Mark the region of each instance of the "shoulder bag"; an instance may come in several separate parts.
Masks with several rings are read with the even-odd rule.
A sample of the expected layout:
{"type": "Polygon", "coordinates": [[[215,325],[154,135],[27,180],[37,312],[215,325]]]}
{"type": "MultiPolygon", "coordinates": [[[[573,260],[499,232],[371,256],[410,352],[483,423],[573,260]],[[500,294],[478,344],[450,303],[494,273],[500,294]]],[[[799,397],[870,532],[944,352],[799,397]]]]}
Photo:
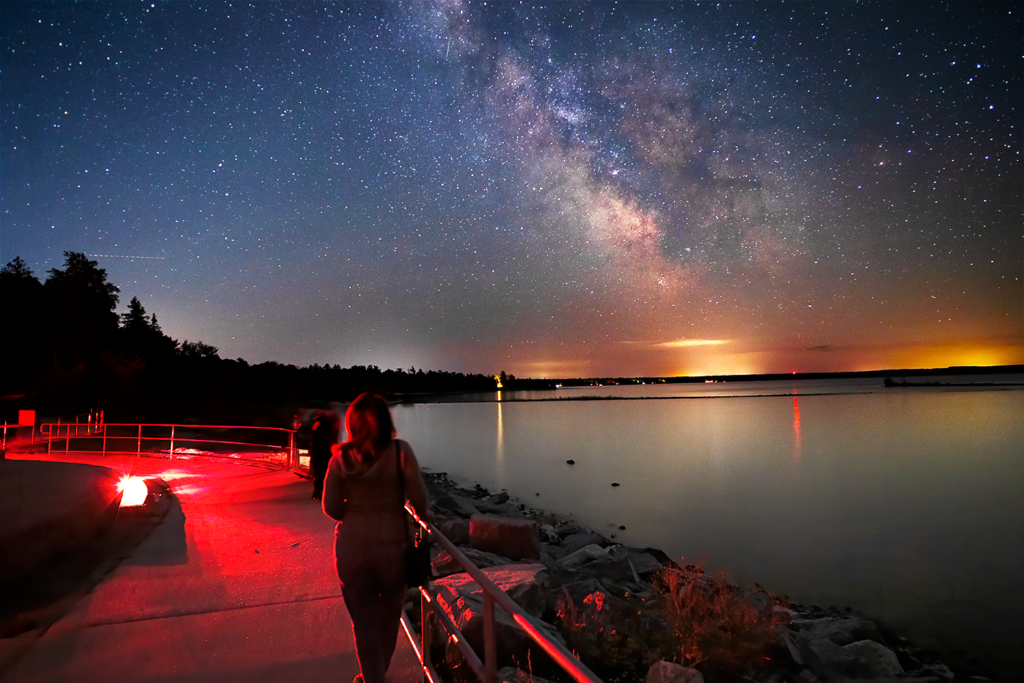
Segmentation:
{"type": "MultiPolygon", "coordinates": [[[[422,587],[430,582],[432,574],[432,568],[428,533],[417,523],[415,537],[409,538],[404,560],[405,583],[409,587],[422,587]]],[[[401,487],[403,504],[406,499],[405,491],[404,454],[400,445],[396,439],[395,445],[398,452],[399,480],[401,487]]]]}

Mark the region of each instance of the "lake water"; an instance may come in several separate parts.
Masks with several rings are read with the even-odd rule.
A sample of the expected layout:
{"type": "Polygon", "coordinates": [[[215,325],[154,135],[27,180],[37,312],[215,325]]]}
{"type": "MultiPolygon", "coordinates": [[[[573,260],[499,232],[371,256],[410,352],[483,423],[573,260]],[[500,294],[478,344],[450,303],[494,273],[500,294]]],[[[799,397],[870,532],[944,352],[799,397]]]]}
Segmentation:
{"type": "MultiPolygon", "coordinates": [[[[1024,388],[954,387],[883,388],[879,379],[593,387],[475,397],[489,401],[404,405],[394,409],[399,433],[411,442],[425,470],[447,472],[457,483],[504,490],[529,506],[565,514],[625,544],[658,547],[675,559],[725,573],[742,584],[758,583],[799,602],[852,607],[948,654],[960,650],[981,661],[982,669],[996,673],[1018,670],[1024,659],[1017,651],[1024,642],[1024,388]],[[611,400],[542,400],[584,397],[611,400]]],[[[943,382],[1023,382],[1015,376],[931,379],[943,382]]]]}

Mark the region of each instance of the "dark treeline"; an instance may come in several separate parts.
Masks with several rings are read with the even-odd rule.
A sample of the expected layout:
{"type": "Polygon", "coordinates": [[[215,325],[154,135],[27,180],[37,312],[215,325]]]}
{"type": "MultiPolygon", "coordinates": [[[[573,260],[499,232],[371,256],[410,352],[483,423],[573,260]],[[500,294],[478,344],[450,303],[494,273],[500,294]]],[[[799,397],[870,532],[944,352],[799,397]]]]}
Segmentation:
{"type": "Polygon", "coordinates": [[[134,296],[123,314],[116,314],[121,290],[107,280],[106,271],[81,253],[66,251],[64,269],[51,268],[45,281],[40,281],[18,256],[0,269],[0,299],[2,303],[4,367],[0,377],[0,410],[4,419],[16,419],[18,409],[35,409],[40,416],[81,413],[93,408],[106,410],[106,421],[186,422],[288,425],[297,410],[349,400],[369,389],[390,397],[410,394],[496,390],[494,377],[422,370],[382,370],[374,366],[310,366],[301,368],[272,361],[258,364],[221,358],[217,348],[203,342],[176,341],[162,331],[155,314],[149,314],[134,296]]]}

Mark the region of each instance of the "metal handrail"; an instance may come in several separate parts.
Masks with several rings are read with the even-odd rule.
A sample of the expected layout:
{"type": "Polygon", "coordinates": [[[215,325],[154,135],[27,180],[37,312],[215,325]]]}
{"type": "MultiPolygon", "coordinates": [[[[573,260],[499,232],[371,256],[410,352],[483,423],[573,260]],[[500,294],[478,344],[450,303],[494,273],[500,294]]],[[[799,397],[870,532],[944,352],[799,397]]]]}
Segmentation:
{"type": "MultiPolygon", "coordinates": [[[[92,409],[88,413],[83,413],[66,418],[57,418],[56,423],[45,423],[74,427],[76,435],[80,434],[80,430],[84,429],[88,432],[102,425],[105,411],[92,409]]],[[[25,425],[20,422],[10,423],[5,419],[2,426],[2,436],[0,436],[0,451],[6,450],[8,438],[8,430],[15,430],[15,436],[21,429],[27,429],[30,434],[29,440],[34,446],[36,435],[36,427],[33,415],[33,422],[25,425]]],[[[41,423],[39,433],[42,439],[42,435],[41,423]]],[[[70,427],[66,430],[70,434],[70,427]]]]}
{"type": "Polygon", "coordinates": [[[287,466],[291,469],[300,469],[294,429],[275,427],[260,427],[244,425],[209,425],[145,423],[110,423],[88,424],[58,423],[43,423],[39,425],[40,434],[47,442],[47,452],[52,454],[53,440],[65,439],[65,452],[70,452],[70,440],[102,440],[100,453],[133,453],[141,456],[143,441],[170,442],[166,451],[169,455],[174,453],[175,442],[215,444],[272,448],[287,451],[287,466]],[[277,432],[287,435],[287,445],[258,443],[186,436],[179,434],[178,429],[188,432],[198,430],[251,430],[277,432]],[[130,450],[112,450],[108,448],[108,440],[134,440],[137,448],[130,450]],[[143,434],[143,428],[169,429],[167,433],[155,436],[143,434]],[[117,434],[117,428],[129,428],[134,434],[117,434]]]}
{"type": "Polygon", "coordinates": [[[416,642],[413,629],[404,612],[402,618],[405,631],[417,653],[427,683],[436,683],[439,679],[430,661],[430,614],[438,616],[473,670],[483,683],[492,683],[496,680],[497,662],[496,634],[494,620],[494,604],[503,609],[523,631],[578,683],[603,683],[599,678],[563,645],[548,638],[537,625],[537,619],[527,613],[501,590],[487,575],[470,560],[448,539],[430,523],[419,517],[408,501],[404,507],[408,513],[433,541],[450,554],[481,587],[484,599],[484,661],[480,660],[452,620],[439,606],[431,589],[432,581],[419,589],[421,599],[420,642],[416,642]]]}

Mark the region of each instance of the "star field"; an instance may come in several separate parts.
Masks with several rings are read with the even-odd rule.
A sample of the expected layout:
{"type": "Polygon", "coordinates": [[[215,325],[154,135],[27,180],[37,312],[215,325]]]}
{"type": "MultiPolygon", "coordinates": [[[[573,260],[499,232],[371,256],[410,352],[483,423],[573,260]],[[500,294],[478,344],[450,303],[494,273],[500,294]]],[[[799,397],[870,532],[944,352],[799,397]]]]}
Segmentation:
{"type": "Polygon", "coordinates": [[[174,339],[210,342],[226,357],[294,363],[371,364],[544,377],[852,370],[1024,362],[1021,10],[1017,2],[524,3],[439,1],[385,3],[18,2],[0,4],[0,261],[21,256],[40,278],[70,250],[90,254],[122,290],[122,304],[136,295],[174,339]]]}

